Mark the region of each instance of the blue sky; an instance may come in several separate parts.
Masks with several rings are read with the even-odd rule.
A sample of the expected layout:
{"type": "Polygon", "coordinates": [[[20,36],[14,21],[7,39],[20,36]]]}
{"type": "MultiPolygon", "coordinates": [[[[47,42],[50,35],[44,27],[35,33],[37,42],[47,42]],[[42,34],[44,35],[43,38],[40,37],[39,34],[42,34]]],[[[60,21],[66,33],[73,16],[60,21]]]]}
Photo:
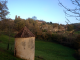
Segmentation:
{"type": "MultiPolygon", "coordinates": [[[[67,23],[64,21],[67,21],[65,17],[64,11],[63,13],[64,8],[58,5],[58,0],[8,0],[8,1],[7,5],[10,13],[11,14],[7,16],[10,18],[15,19],[15,15],[19,16],[24,19],[27,19],[28,17],[33,18],[31,17],[36,16],[38,20],[39,19],[40,21],[40,19],[46,21],[46,22],[50,22],[50,21],[54,23],[65,24],[67,23]]],[[[64,5],[70,8],[74,8],[75,7],[71,4],[70,0],[60,0],[64,5]]],[[[68,16],[68,18],[71,22],[72,23],[79,23],[79,21],[78,21],[74,18],[69,18],[68,16]]]]}

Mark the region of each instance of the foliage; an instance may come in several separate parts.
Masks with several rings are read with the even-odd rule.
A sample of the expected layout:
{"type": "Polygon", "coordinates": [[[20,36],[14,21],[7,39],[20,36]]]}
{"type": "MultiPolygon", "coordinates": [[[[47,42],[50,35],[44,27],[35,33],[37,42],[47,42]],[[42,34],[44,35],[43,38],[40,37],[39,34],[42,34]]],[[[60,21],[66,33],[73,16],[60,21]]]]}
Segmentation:
{"type": "Polygon", "coordinates": [[[75,54],[74,55],[77,60],[80,60],[80,49],[76,50],[75,49],[75,54]]]}
{"type": "Polygon", "coordinates": [[[47,30],[45,29],[43,30],[41,31],[43,32],[47,32],[47,30]]]}
{"type": "Polygon", "coordinates": [[[56,23],[54,23],[53,25],[53,29],[54,27],[58,27],[60,25],[56,23]]]}
{"type": "Polygon", "coordinates": [[[80,34],[80,31],[77,31],[74,33],[79,34],[80,34]]]}
{"type": "Polygon", "coordinates": [[[14,23],[14,28],[18,31],[22,29],[25,25],[25,20],[22,20],[19,16],[18,19],[16,15],[14,22],[15,24],[14,23]]]}
{"type": "MultiPolygon", "coordinates": [[[[34,34],[35,34],[36,38],[39,39],[43,39],[45,41],[58,42],[56,43],[64,44],[70,46],[70,45],[73,46],[74,38],[73,39],[70,35],[69,37],[67,33],[67,32],[64,34],[62,33],[64,32],[60,33],[63,34],[64,35],[61,35],[57,34],[60,32],[54,33],[51,31],[49,30],[52,30],[53,26],[52,28],[52,25],[55,26],[55,25],[58,26],[58,24],[47,25],[48,24],[39,25],[38,22],[37,22],[34,20],[30,18],[26,19],[27,20],[21,19],[21,18],[16,16],[14,21],[7,19],[0,21],[1,24],[0,27],[1,30],[6,32],[6,36],[7,35],[13,34],[11,32],[19,31],[20,30],[25,26],[27,26],[28,29],[34,34]],[[44,29],[40,28],[43,27],[50,27],[46,29],[44,29]],[[10,31],[8,32],[8,29],[10,31]],[[7,34],[9,33],[10,33],[11,34],[7,34]],[[63,36],[66,35],[68,36],[63,36]],[[71,38],[70,39],[70,37],[71,37],[71,38]],[[66,43],[65,44],[65,42],[66,42],[66,43]]],[[[61,24],[60,26],[62,26],[61,24]]],[[[73,37],[75,37],[74,35],[73,37]]],[[[72,25],[71,24],[71,26],[72,26],[72,25]]]]}
{"type": "Polygon", "coordinates": [[[0,20],[1,20],[5,19],[8,14],[9,14],[7,4],[6,6],[7,1],[6,0],[4,1],[0,1],[0,20]]]}
{"type": "Polygon", "coordinates": [[[49,23],[52,24],[52,22],[49,23]]]}
{"type": "Polygon", "coordinates": [[[14,26],[14,22],[9,20],[10,19],[5,19],[1,21],[1,25],[0,28],[3,32],[4,29],[4,31],[8,31],[9,30],[9,26],[11,30],[14,26]]]}
{"type": "Polygon", "coordinates": [[[80,34],[79,34],[76,39],[75,44],[75,46],[78,50],[80,47],[80,34]]]}
{"type": "Polygon", "coordinates": [[[74,26],[72,25],[68,25],[67,28],[68,31],[70,31],[74,29],[74,26]]]}

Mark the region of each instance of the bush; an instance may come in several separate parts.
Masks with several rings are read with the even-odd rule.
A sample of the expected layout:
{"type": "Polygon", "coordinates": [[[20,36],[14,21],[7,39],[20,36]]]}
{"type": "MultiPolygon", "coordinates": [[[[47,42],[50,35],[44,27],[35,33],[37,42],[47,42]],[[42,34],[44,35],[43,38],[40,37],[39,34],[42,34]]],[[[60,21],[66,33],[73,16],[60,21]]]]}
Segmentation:
{"type": "Polygon", "coordinates": [[[80,58],[80,49],[78,49],[78,54],[80,58]]]}
{"type": "Polygon", "coordinates": [[[76,50],[75,49],[76,53],[74,55],[75,58],[77,58],[77,60],[80,60],[80,49],[76,50]]]}
{"type": "Polygon", "coordinates": [[[45,29],[43,30],[41,31],[43,32],[47,32],[47,30],[45,29]]]}
{"type": "Polygon", "coordinates": [[[75,42],[74,47],[75,45],[75,48],[79,49],[80,47],[80,34],[79,34],[76,39],[75,42]]]}

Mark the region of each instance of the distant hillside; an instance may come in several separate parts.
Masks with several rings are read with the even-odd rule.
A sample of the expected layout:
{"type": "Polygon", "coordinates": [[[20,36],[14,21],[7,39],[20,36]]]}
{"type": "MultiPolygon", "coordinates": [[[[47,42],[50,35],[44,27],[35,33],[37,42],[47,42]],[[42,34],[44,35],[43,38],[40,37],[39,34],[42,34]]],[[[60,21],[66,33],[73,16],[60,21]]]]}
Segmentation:
{"type": "Polygon", "coordinates": [[[73,25],[75,30],[78,31],[80,31],[80,23],[75,23],[70,25],[73,25]]]}

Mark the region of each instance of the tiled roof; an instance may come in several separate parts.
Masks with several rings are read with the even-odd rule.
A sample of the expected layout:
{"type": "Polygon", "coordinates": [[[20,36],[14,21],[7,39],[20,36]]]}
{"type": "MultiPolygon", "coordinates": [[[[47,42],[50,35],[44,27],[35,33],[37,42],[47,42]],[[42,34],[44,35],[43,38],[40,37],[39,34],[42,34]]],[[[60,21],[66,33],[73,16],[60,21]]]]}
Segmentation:
{"type": "Polygon", "coordinates": [[[15,38],[22,38],[31,37],[35,37],[35,35],[25,26],[23,29],[18,32],[15,36],[15,38]]]}

